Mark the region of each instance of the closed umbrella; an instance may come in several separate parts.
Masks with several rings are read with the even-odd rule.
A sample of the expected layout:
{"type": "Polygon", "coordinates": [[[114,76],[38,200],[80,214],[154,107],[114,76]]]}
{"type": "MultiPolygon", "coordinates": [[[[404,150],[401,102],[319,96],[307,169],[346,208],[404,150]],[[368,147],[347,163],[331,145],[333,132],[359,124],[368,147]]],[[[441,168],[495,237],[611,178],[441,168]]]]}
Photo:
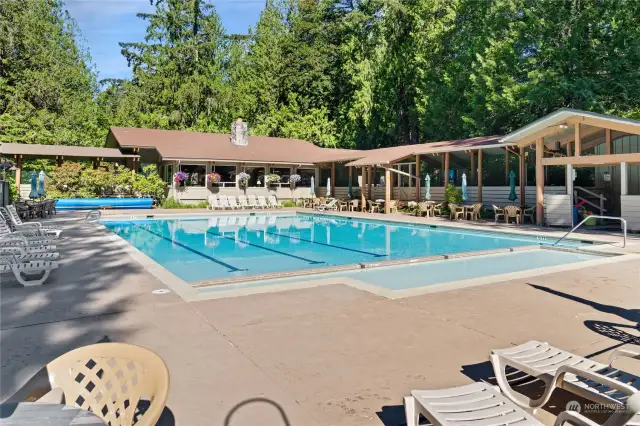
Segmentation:
{"type": "Polygon", "coordinates": [[[46,197],[45,184],[45,173],[46,172],[42,171],[39,173],[38,192],[38,196],[41,197],[46,197]]]}
{"type": "Polygon", "coordinates": [[[517,196],[515,188],[515,177],[516,177],[515,173],[512,169],[509,174],[510,193],[508,199],[513,202],[514,202],[514,205],[518,197],[517,196]]]}
{"type": "Polygon", "coordinates": [[[330,197],[332,195],[331,192],[331,178],[328,178],[327,181],[327,189],[326,194],[327,192],[327,197],[330,197]]]}
{"type": "Polygon", "coordinates": [[[430,183],[431,179],[429,174],[428,173],[425,177],[425,183],[426,193],[425,198],[426,200],[430,200],[431,199],[430,188],[431,190],[430,183]]]}
{"type": "Polygon", "coordinates": [[[467,182],[466,175],[467,174],[463,173],[462,178],[462,185],[461,183],[462,189],[462,197],[463,201],[467,201],[468,200],[467,189],[467,182]]]}
{"type": "Polygon", "coordinates": [[[35,172],[31,172],[31,190],[29,195],[30,196],[28,197],[33,199],[38,198],[37,180],[37,176],[35,172]]]}
{"type": "Polygon", "coordinates": [[[310,180],[310,191],[313,196],[315,196],[315,180],[313,176],[312,176],[310,180]]]}
{"type": "Polygon", "coordinates": [[[454,169],[450,169],[449,172],[449,179],[450,183],[454,183],[455,179],[455,173],[454,169]]]}

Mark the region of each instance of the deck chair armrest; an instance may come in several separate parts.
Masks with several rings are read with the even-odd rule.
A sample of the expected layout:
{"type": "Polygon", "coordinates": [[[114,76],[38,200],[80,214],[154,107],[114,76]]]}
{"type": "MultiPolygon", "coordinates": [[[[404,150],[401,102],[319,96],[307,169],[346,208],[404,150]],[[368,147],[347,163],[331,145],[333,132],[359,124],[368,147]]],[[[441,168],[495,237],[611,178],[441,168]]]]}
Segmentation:
{"type": "MultiPolygon", "coordinates": [[[[49,379],[47,368],[43,367],[21,387],[12,395],[3,402],[4,403],[34,402],[51,392],[53,388],[49,379]]],[[[51,398],[48,395],[47,399],[51,398]]]]}
{"type": "Polygon", "coordinates": [[[551,387],[562,387],[562,382],[564,382],[564,375],[568,373],[588,379],[600,384],[604,385],[630,396],[639,391],[635,388],[622,382],[611,379],[611,378],[592,371],[588,371],[571,366],[560,366],[555,375],[551,387]]]}
{"type": "Polygon", "coordinates": [[[563,426],[566,422],[570,423],[575,426],[600,426],[599,424],[574,411],[565,411],[560,413],[556,419],[554,426],[563,426]]]}
{"type": "Polygon", "coordinates": [[[611,366],[615,360],[622,357],[626,357],[638,360],[640,360],[640,353],[636,352],[626,349],[616,349],[610,354],[609,361],[609,365],[611,366]]]}

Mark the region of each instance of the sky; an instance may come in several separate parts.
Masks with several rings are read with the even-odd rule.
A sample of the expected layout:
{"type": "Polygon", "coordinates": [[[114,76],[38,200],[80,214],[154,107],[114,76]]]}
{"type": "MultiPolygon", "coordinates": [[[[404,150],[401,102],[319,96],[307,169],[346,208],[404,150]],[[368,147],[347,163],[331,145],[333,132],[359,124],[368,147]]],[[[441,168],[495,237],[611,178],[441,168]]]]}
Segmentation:
{"type": "MultiPolygon", "coordinates": [[[[66,0],[66,9],[79,26],[81,42],[89,51],[93,62],[96,66],[99,79],[110,78],[126,78],[131,76],[131,69],[127,66],[127,62],[120,52],[119,42],[134,42],[143,41],[146,29],[146,22],[135,15],[140,12],[151,12],[156,8],[149,5],[149,0],[66,0]]],[[[211,0],[218,13],[227,32],[233,34],[246,34],[250,26],[255,25],[265,4],[265,0],[211,0]]]]}

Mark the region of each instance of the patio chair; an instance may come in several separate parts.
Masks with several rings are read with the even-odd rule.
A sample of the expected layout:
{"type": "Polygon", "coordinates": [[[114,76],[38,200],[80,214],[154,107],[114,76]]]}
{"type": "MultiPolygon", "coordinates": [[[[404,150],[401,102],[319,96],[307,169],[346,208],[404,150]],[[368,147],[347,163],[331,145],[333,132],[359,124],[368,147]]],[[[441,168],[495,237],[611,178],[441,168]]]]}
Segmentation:
{"type": "Polygon", "coordinates": [[[390,213],[398,213],[398,201],[396,200],[391,200],[390,203],[390,213]]]}
{"type": "Polygon", "coordinates": [[[2,256],[0,259],[0,274],[7,273],[13,273],[14,276],[19,283],[26,287],[42,285],[48,278],[52,270],[57,269],[59,264],[55,261],[39,260],[20,262],[7,256],[2,256]],[[34,274],[40,275],[40,278],[33,278],[34,274]]]}
{"type": "Polygon", "coordinates": [[[535,223],[535,210],[536,210],[535,206],[533,207],[525,208],[523,211],[522,216],[522,220],[523,224],[524,222],[527,218],[529,219],[531,223],[535,223]]]}
{"type": "Polygon", "coordinates": [[[433,217],[434,215],[434,218],[436,214],[441,217],[443,216],[443,213],[444,203],[439,203],[432,206],[433,217]]]}
{"type": "Polygon", "coordinates": [[[229,196],[227,196],[227,201],[230,208],[235,209],[240,209],[241,207],[237,202],[235,196],[231,195],[229,196]]]}
{"type": "MultiPolygon", "coordinates": [[[[478,382],[471,384],[447,389],[429,390],[413,390],[410,396],[404,398],[406,421],[407,426],[418,426],[420,413],[434,426],[456,426],[460,425],[471,426],[543,426],[543,423],[508,399],[492,386],[483,382],[478,382]]],[[[618,410],[602,425],[607,426],[616,426],[635,425],[638,419],[640,411],[640,393],[629,397],[624,408],[618,410]]],[[[598,426],[600,425],[575,411],[565,411],[560,413],[556,419],[554,426],[562,426],[567,422],[575,426],[598,426]]]]}
{"type": "Polygon", "coordinates": [[[349,203],[347,201],[343,200],[339,200],[337,204],[338,206],[338,211],[348,211],[349,207],[349,203]]]}
{"type": "Polygon", "coordinates": [[[269,205],[268,205],[265,197],[263,196],[259,196],[258,195],[257,200],[259,207],[266,209],[269,208],[269,205]]]}
{"type": "Polygon", "coordinates": [[[482,208],[482,204],[480,203],[476,203],[471,206],[471,207],[467,209],[466,214],[466,219],[471,220],[479,220],[480,218],[480,212],[482,208]]]}
{"type": "Polygon", "coordinates": [[[36,398],[44,394],[37,402],[62,403],[90,411],[111,426],[151,426],[157,423],[165,407],[169,390],[170,377],[168,369],[161,357],[151,350],[138,346],[121,343],[101,343],[78,348],[64,354],[49,363],[33,377],[19,390],[6,401],[14,403],[36,398]]]}
{"type": "Polygon", "coordinates": [[[369,213],[373,213],[375,212],[379,213],[380,211],[380,207],[381,207],[380,203],[371,200],[367,200],[368,207],[369,211],[369,213]]]}
{"type": "Polygon", "coordinates": [[[515,403],[526,409],[538,408],[546,404],[555,388],[561,388],[595,402],[606,404],[623,404],[627,397],[640,392],[640,377],[613,367],[613,361],[622,357],[640,359],[640,354],[626,349],[616,349],[611,354],[607,365],[551,346],[547,343],[536,341],[530,341],[520,345],[504,349],[493,350],[490,356],[498,385],[504,394],[515,403]],[[531,399],[515,391],[511,386],[507,376],[513,377],[512,368],[545,382],[546,388],[544,394],[536,399],[531,399]],[[510,371],[505,371],[508,366],[510,371]]]}
{"type": "Polygon", "coordinates": [[[416,215],[419,216],[424,216],[426,217],[433,216],[432,208],[434,207],[427,202],[425,201],[417,204],[416,215]]]}
{"type": "Polygon", "coordinates": [[[23,223],[16,210],[15,206],[11,205],[6,207],[0,207],[0,213],[6,218],[10,219],[13,229],[19,231],[24,230],[35,229],[38,234],[44,236],[48,236],[54,238],[59,238],[62,230],[44,226],[39,222],[31,222],[23,223]]]}
{"type": "Polygon", "coordinates": [[[505,206],[504,211],[505,223],[509,223],[509,219],[515,219],[517,225],[520,225],[521,209],[517,206],[505,206]]]}
{"type": "Polygon", "coordinates": [[[354,211],[358,211],[360,206],[359,204],[359,200],[351,200],[351,202],[349,206],[349,211],[354,212],[354,211]]]}
{"type": "Polygon", "coordinates": [[[457,220],[460,218],[464,218],[465,211],[463,206],[459,206],[459,205],[453,203],[449,203],[450,217],[449,215],[450,220],[457,220]]]}
{"type": "Polygon", "coordinates": [[[239,205],[243,208],[247,209],[252,208],[249,204],[245,195],[239,195],[238,198],[239,205]]]}
{"type": "Polygon", "coordinates": [[[268,199],[270,205],[274,208],[283,208],[283,206],[279,200],[273,195],[270,195],[268,199]]]}
{"type": "Polygon", "coordinates": [[[251,194],[247,196],[248,203],[250,207],[255,208],[261,208],[258,204],[257,200],[255,195],[251,194]]]}
{"type": "Polygon", "coordinates": [[[504,209],[499,207],[495,205],[492,205],[493,210],[494,212],[494,216],[495,222],[496,224],[501,216],[504,220],[505,214],[505,213],[504,209]]]}

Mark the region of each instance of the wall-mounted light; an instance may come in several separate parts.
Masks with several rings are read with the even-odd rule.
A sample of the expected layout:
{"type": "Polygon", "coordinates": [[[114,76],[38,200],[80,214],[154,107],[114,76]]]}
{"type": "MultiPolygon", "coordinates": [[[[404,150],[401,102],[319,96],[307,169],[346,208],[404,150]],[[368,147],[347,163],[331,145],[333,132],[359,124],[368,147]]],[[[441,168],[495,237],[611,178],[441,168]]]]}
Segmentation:
{"type": "Polygon", "coordinates": [[[568,125],[566,124],[561,124],[558,126],[562,129],[567,129],[568,127],[568,125]]]}

